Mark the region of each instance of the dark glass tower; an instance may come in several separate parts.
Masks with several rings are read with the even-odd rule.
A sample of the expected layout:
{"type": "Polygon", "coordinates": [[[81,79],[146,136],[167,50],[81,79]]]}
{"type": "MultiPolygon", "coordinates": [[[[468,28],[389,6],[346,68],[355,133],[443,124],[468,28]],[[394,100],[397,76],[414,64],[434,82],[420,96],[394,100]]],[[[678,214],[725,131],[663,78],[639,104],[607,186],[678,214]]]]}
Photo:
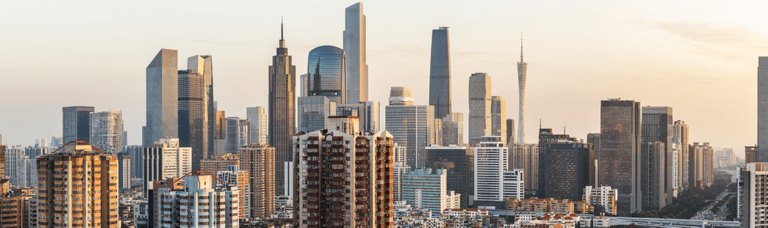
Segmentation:
{"type": "Polygon", "coordinates": [[[315,48],[309,52],[308,61],[308,70],[307,74],[309,75],[307,88],[308,92],[307,96],[325,96],[330,100],[339,104],[346,104],[346,98],[345,94],[346,84],[344,52],[341,48],[333,46],[326,45],[315,48]]]}
{"type": "Polygon", "coordinates": [[[429,104],[435,107],[435,118],[442,118],[451,114],[451,94],[450,71],[450,59],[449,44],[448,27],[440,27],[440,28],[432,30],[432,41],[430,67],[430,77],[429,104]]]}
{"type": "Polygon", "coordinates": [[[283,171],[285,162],[293,161],[291,143],[292,137],[295,133],[295,90],[296,84],[295,67],[292,63],[292,58],[288,53],[283,36],[282,22],[281,24],[281,38],[279,41],[279,46],[276,51],[276,55],[272,59],[272,64],[269,68],[269,125],[269,144],[276,149],[276,182],[277,192],[284,192],[283,188],[286,178],[283,171]]]}
{"type": "Polygon", "coordinates": [[[68,107],[63,107],[63,141],[64,143],[77,140],[90,141],[90,114],[94,112],[94,107],[86,106],[72,106],[68,107]]]}

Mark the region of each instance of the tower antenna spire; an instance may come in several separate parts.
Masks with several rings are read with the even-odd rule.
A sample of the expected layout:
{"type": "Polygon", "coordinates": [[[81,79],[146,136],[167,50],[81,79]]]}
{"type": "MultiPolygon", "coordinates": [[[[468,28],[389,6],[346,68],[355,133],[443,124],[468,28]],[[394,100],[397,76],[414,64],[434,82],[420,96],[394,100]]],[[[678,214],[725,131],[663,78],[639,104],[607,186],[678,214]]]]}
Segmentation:
{"type": "Polygon", "coordinates": [[[520,47],[520,61],[521,63],[524,62],[523,59],[523,34],[521,31],[520,47]]]}
{"type": "Polygon", "coordinates": [[[283,36],[284,34],[283,23],[284,25],[283,18],[282,16],[281,18],[281,40],[284,40],[284,36],[283,36]]]}

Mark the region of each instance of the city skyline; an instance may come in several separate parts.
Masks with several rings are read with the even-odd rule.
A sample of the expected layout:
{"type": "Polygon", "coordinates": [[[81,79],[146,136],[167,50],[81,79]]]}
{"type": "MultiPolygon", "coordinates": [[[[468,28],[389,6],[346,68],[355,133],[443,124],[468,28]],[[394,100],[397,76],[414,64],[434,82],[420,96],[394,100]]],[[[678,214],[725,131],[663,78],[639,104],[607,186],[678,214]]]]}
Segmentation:
{"type": "MultiPolygon", "coordinates": [[[[748,27],[731,27],[727,24],[747,24],[739,20],[761,21],[762,15],[750,14],[752,7],[743,6],[744,16],[726,18],[720,22],[708,21],[703,9],[674,19],[671,14],[677,3],[670,3],[670,9],[632,8],[630,3],[609,3],[600,6],[605,8],[564,15],[581,16],[580,20],[563,24],[554,19],[534,23],[536,17],[507,5],[493,9],[491,3],[477,5],[490,13],[475,18],[454,16],[462,4],[449,2],[443,11],[403,18],[415,23],[393,28],[386,21],[401,15],[397,10],[404,5],[414,5],[405,12],[428,9],[429,4],[420,5],[401,2],[386,4],[366,2],[370,86],[370,100],[386,102],[391,86],[406,86],[412,88],[417,105],[428,104],[428,96],[430,31],[439,25],[451,27],[451,57],[454,111],[467,114],[467,83],[471,72],[488,72],[492,78],[494,95],[504,96],[509,101],[517,101],[516,67],[519,31],[526,34],[526,62],[530,62],[526,96],[526,126],[535,126],[538,119],[556,129],[567,126],[568,134],[583,139],[587,133],[599,131],[599,100],[618,97],[638,101],[645,105],[675,107],[675,118],[685,120],[691,127],[691,142],[708,141],[715,145],[731,147],[741,154],[740,147],[756,144],[756,58],[767,47],[758,43],[767,32],[748,27]],[[604,25],[607,30],[616,26],[625,30],[581,32],[580,26],[595,25],[593,20],[619,18],[604,25]],[[651,91],[689,88],[698,99],[657,94],[651,91]],[[617,33],[639,28],[653,30],[635,38],[617,33]],[[383,33],[410,34],[390,42],[391,36],[383,33]],[[607,16],[617,12],[630,12],[628,18],[607,16]],[[514,22],[526,17],[534,20],[529,24],[514,22]],[[509,15],[502,14],[503,9],[519,10],[509,15]],[[489,30],[487,26],[508,28],[500,31],[489,30]],[[488,21],[486,25],[473,28],[480,21],[488,21]],[[637,86],[623,87],[627,82],[637,86]],[[642,40],[642,45],[629,45],[642,40]],[[554,34],[561,31],[566,38],[554,34]]],[[[113,20],[120,26],[132,20],[157,20],[163,17],[129,12],[150,3],[137,3],[127,6],[128,11],[105,5],[95,5],[105,11],[64,17],[56,21],[27,18],[44,13],[57,16],[63,11],[78,12],[78,3],[70,5],[23,3],[13,11],[0,9],[0,18],[11,17],[8,33],[0,37],[0,48],[9,51],[0,60],[6,63],[0,69],[19,78],[18,82],[0,84],[0,90],[24,99],[10,99],[0,110],[0,131],[9,144],[32,144],[34,139],[60,135],[60,107],[78,105],[93,106],[98,110],[123,109],[125,126],[129,136],[128,145],[140,144],[145,111],[143,93],[147,60],[161,48],[180,50],[179,56],[207,54],[217,57],[216,96],[220,106],[230,116],[246,117],[246,107],[267,105],[267,78],[265,74],[278,32],[279,14],[285,14],[286,37],[299,72],[306,72],[306,55],[312,48],[322,45],[342,46],[341,33],[344,29],[343,9],[353,2],[337,3],[305,3],[329,16],[325,19],[310,22],[299,12],[271,12],[246,18],[224,15],[225,10],[210,9],[212,14],[223,18],[199,24],[194,29],[211,29],[211,33],[194,36],[183,35],[193,29],[180,21],[171,20],[155,25],[151,23],[133,23],[129,26],[95,31],[113,20]],[[92,89],[54,94],[55,89],[74,86],[92,89]],[[44,44],[33,41],[56,30],[58,39],[45,38],[44,44]],[[13,23],[25,19],[32,22],[35,28],[24,28],[13,23]],[[108,12],[124,13],[127,19],[117,19],[108,12]],[[159,31],[160,25],[171,26],[170,31],[159,31]],[[87,65],[82,59],[99,56],[87,65]],[[99,18],[108,18],[107,22],[91,23],[99,18]],[[117,46],[136,40],[142,41],[122,47],[117,46]],[[11,108],[20,108],[26,112],[14,113],[11,108]],[[76,35],[83,31],[94,36],[76,35]],[[238,35],[243,29],[250,32],[238,35]]],[[[186,7],[200,6],[197,2],[186,6],[158,2],[159,9],[179,9],[166,17],[180,17],[186,7]]],[[[718,4],[708,3],[693,7],[724,13],[718,4]]],[[[518,103],[508,102],[507,115],[516,118],[518,103]]],[[[532,5],[538,13],[546,9],[562,11],[574,9],[532,5]]],[[[525,135],[535,135],[537,129],[528,127],[525,135]]],[[[264,6],[262,10],[273,9],[278,6],[264,6]]]]}

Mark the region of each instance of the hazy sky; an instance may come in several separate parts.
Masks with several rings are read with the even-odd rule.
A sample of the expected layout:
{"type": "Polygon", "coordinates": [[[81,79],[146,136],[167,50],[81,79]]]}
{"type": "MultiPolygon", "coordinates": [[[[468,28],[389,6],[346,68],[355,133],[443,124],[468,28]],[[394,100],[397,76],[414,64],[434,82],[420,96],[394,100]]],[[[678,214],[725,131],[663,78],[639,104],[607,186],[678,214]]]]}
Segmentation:
{"type": "MultiPolygon", "coordinates": [[[[588,132],[599,132],[600,100],[608,98],[634,99],[645,105],[673,106],[675,119],[685,120],[690,126],[692,141],[711,141],[715,146],[732,147],[739,153],[756,142],[756,57],[768,53],[767,2],[763,1],[583,1],[499,1],[392,0],[364,2],[367,21],[370,98],[386,104],[390,86],[412,87],[417,104],[428,103],[429,54],[431,30],[440,26],[450,26],[454,111],[467,112],[468,77],[474,72],[488,72],[493,79],[493,94],[507,98],[507,116],[517,118],[516,62],[519,58],[520,33],[525,32],[525,58],[528,63],[526,141],[535,142],[540,118],[544,125],[583,139],[588,132]]],[[[306,73],[308,50],[321,45],[342,46],[344,9],[354,1],[280,1],[47,1],[17,1],[5,3],[0,11],[0,131],[9,144],[32,144],[35,139],[61,135],[61,106],[92,105],[98,110],[122,109],[131,145],[141,142],[140,128],[145,122],[145,68],[160,48],[179,49],[180,63],[194,54],[213,54],[216,98],[227,114],[244,117],[247,106],[267,106],[268,67],[278,42],[280,17],[284,18],[287,44],[300,74],[306,73]]]]}

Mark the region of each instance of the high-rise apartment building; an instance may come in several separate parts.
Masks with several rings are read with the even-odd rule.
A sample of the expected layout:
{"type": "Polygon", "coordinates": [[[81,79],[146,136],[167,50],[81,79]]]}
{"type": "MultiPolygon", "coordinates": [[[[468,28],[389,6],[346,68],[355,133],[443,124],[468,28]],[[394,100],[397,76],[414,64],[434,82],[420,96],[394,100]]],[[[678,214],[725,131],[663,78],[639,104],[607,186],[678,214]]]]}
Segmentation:
{"type": "Polygon", "coordinates": [[[521,36],[521,41],[520,60],[517,64],[518,77],[519,95],[519,101],[518,108],[519,106],[518,119],[518,125],[517,144],[525,144],[525,117],[524,113],[525,101],[525,93],[527,74],[527,64],[524,60],[523,55],[523,41],[521,36]]]}
{"type": "Polygon", "coordinates": [[[336,109],[337,111],[336,103],[332,101],[327,97],[323,96],[310,96],[306,97],[298,97],[297,116],[297,131],[309,132],[327,128],[328,116],[336,116],[336,109]]]}
{"type": "Polygon", "coordinates": [[[90,141],[90,114],[94,112],[94,107],[88,106],[71,106],[69,107],[63,107],[63,139],[64,143],[77,140],[86,141],[90,141]]]}
{"type": "Polygon", "coordinates": [[[331,101],[340,104],[346,103],[346,71],[344,51],[340,48],[328,45],[313,48],[309,53],[308,58],[308,68],[306,86],[306,95],[301,96],[321,96],[326,97],[331,101]]]}
{"type": "Polygon", "coordinates": [[[432,146],[425,148],[426,162],[425,167],[435,170],[440,169],[444,169],[447,174],[447,190],[456,192],[461,195],[461,205],[470,206],[470,200],[473,194],[474,174],[473,175],[474,161],[473,152],[465,147],[453,145],[451,146],[432,146]]]}
{"type": "Polygon", "coordinates": [[[180,183],[175,180],[170,183],[156,184],[157,186],[153,188],[153,198],[151,208],[156,211],[152,212],[154,219],[154,227],[239,227],[240,190],[236,187],[230,187],[226,186],[222,187],[216,186],[212,175],[189,175],[183,177],[183,183],[180,183]],[[179,184],[183,186],[173,186],[179,184]]]}
{"type": "Polygon", "coordinates": [[[120,227],[118,211],[118,160],[116,156],[105,153],[82,141],[68,143],[53,153],[41,157],[37,159],[39,180],[37,203],[38,209],[38,226],[42,228],[53,227],[120,227]]]}
{"type": "Polygon", "coordinates": [[[255,107],[247,107],[247,119],[249,123],[249,144],[267,144],[267,136],[268,122],[266,114],[266,109],[260,105],[255,107]]]}
{"type": "Polygon", "coordinates": [[[276,152],[275,148],[262,144],[252,144],[240,149],[240,169],[244,171],[248,172],[250,186],[248,190],[250,202],[246,202],[249,207],[249,217],[253,220],[268,220],[275,210],[276,182],[275,178],[277,173],[275,156],[276,152]]]}
{"type": "Polygon", "coordinates": [[[336,118],[333,130],[322,130],[301,134],[294,137],[296,149],[295,166],[294,215],[295,227],[392,227],[394,223],[392,184],[393,171],[392,166],[394,159],[393,148],[394,144],[392,136],[385,131],[373,134],[369,133],[361,134],[356,118],[336,118]]]}
{"type": "Polygon", "coordinates": [[[117,154],[118,160],[118,183],[119,189],[130,189],[132,186],[132,180],[131,182],[132,174],[132,163],[133,158],[130,154],[121,152],[117,154]]]}
{"type": "Polygon", "coordinates": [[[507,137],[506,112],[506,102],[503,96],[492,96],[491,111],[491,134],[495,136],[500,136],[503,142],[508,145],[510,143],[507,141],[508,135],[507,137]]]}
{"type": "Polygon", "coordinates": [[[358,103],[362,101],[368,101],[368,68],[366,54],[366,17],[363,11],[363,5],[361,1],[350,6],[345,9],[345,29],[343,32],[343,48],[345,53],[346,81],[346,103],[358,103]]]}
{"type": "Polygon", "coordinates": [[[251,197],[249,186],[250,188],[248,171],[240,170],[239,165],[230,165],[227,170],[221,171],[217,171],[215,174],[218,180],[221,187],[229,188],[236,187],[238,191],[238,204],[239,212],[238,212],[240,219],[244,219],[249,218],[249,209],[250,202],[247,200],[251,197]]]}
{"type": "Polygon", "coordinates": [[[238,117],[229,117],[226,119],[227,123],[226,127],[227,131],[225,142],[225,153],[237,153],[240,147],[249,145],[249,132],[250,132],[248,128],[250,124],[249,124],[247,119],[242,119],[238,117]]]}
{"type": "Polygon", "coordinates": [[[674,131],[673,136],[673,143],[679,147],[676,162],[677,160],[677,179],[678,181],[677,186],[678,192],[682,192],[690,187],[689,178],[689,157],[690,159],[689,150],[689,146],[690,142],[689,137],[689,127],[684,121],[680,120],[675,120],[673,127],[674,131]]]}
{"type": "Polygon", "coordinates": [[[644,152],[648,150],[642,146],[651,146],[656,142],[661,142],[665,145],[662,155],[665,158],[656,160],[661,162],[662,171],[661,173],[663,177],[662,181],[663,185],[660,187],[663,193],[660,197],[665,198],[660,202],[663,202],[662,207],[671,202],[675,192],[674,183],[675,165],[671,162],[676,161],[675,156],[675,150],[672,150],[675,146],[673,138],[674,136],[674,128],[673,109],[670,107],[664,107],[646,106],[642,108],[642,141],[641,148],[644,152]]]}
{"type": "Polygon", "coordinates": [[[181,177],[192,172],[192,149],[189,147],[180,147],[179,139],[175,138],[162,138],[155,143],[154,145],[145,147],[143,153],[144,182],[145,192],[151,185],[151,181],[162,180],[181,177]]]}
{"type": "Polygon", "coordinates": [[[397,144],[407,148],[408,166],[415,169],[424,167],[424,148],[435,143],[433,131],[435,131],[434,126],[434,108],[429,105],[413,105],[414,101],[411,91],[408,87],[392,87],[389,100],[389,105],[385,107],[386,117],[386,125],[388,130],[393,136],[397,144]]]}
{"type": "Polygon", "coordinates": [[[469,80],[469,124],[469,143],[473,146],[477,144],[482,137],[492,135],[491,119],[492,121],[491,112],[492,101],[491,94],[491,77],[485,73],[473,73],[469,80]]]}
{"type": "Polygon", "coordinates": [[[450,190],[447,187],[447,171],[444,169],[416,169],[404,175],[402,182],[402,194],[401,199],[411,205],[416,207],[431,210],[433,217],[439,217],[442,212],[447,209],[456,209],[460,208],[460,194],[450,190]]]}
{"type": "Polygon", "coordinates": [[[430,73],[429,104],[435,107],[434,119],[441,119],[451,114],[452,113],[451,102],[452,102],[451,95],[450,57],[450,47],[448,27],[440,27],[440,28],[432,30],[432,38],[430,62],[430,73]]]}
{"type": "Polygon", "coordinates": [[[142,130],[143,145],[147,146],[151,145],[158,140],[165,137],[178,138],[178,132],[178,54],[176,50],[166,49],[161,49],[149,64],[146,69],[146,124],[142,130]]]}
{"type": "MultiPolygon", "coordinates": [[[[296,123],[295,119],[296,109],[295,99],[296,77],[296,69],[292,62],[292,58],[288,53],[283,35],[283,28],[281,23],[281,38],[277,49],[277,53],[272,59],[272,64],[269,68],[269,131],[268,144],[276,148],[276,156],[277,170],[283,170],[284,162],[291,161],[294,153],[292,151],[291,138],[295,133],[295,127],[296,123]]],[[[291,177],[285,177],[282,172],[278,172],[276,181],[278,192],[282,192],[285,179],[291,177]]]]}
{"type": "Polygon", "coordinates": [[[758,58],[757,81],[757,120],[758,124],[757,129],[758,162],[768,162],[768,56],[762,56],[758,58]]]}
{"type": "Polygon", "coordinates": [[[124,146],[123,137],[124,129],[123,127],[122,112],[118,110],[113,110],[109,111],[90,113],[90,143],[101,150],[114,155],[122,151],[124,146]]]}
{"type": "Polygon", "coordinates": [[[634,212],[639,211],[641,207],[640,186],[640,162],[641,126],[641,112],[640,103],[630,100],[611,99],[601,101],[601,127],[599,163],[599,181],[600,185],[605,185],[617,188],[619,192],[618,201],[618,214],[628,214],[634,212]]]}
{"type": "Polygon", "coordinates": [[[702,189],[711,186],[714,182],[714,150],[708,142],[700,143],[696,142],[689,146],[689,180],[690,188],[695,189],[702,189]]]}
{"type": "Polygon", "coordinates": [[[509,164],[512,169],[519,169],[524,171],[525,191],[528,194],[536,194],[539,190],[539,156],[539,144],[515,144],[510,146],[510,159],[509,164]]]}
{"type": "Polygon", "coordinates": [[[0,179],[0,215],[0,227],[7,228],[14,228],[37,227],[37,218],[36,211],[30,211],[31,205],[35,199],[35,193],[34,195],[35,188],[17,188],[11,189],[8,179],[0,179]]]}
{"type": "Polygon", "coordinates": [[[440,130],[442,138],[442,145],[447,146],[453,145],[464,146],[464,117],[463,113],[454,112],[442,118],[440,122],[442,128],[434,130],[440,130]]]}
{"type": "Polygon", "coordinates": [[[599,186],[601,187],[586,186],[584,190],[584,196],[582,200],[592,205],[599,205],[603,207],[605,211],[606,215],[615,215],[617,210],[617,202],[618,190],[610,187],[611,186],[599,186]]]}
{"type": "Polygon", "coordinates": [[[209,159],[201,160],[201,166],[199,170],[203,173],[215,174],[219,171],[225,171],[229,170],[229,167],[233,165],[240,166],[240,154],[238,153],[236,154],[229,153],[221,155],[216,155],[209,159]]]}
{"type": "Polygon", "coordinates": [[[754,227],[764,227],[768,226],[768,217],[765,216],[765,210],[768,209],[768,201],[765,200],[768,195],[768,190],[764,186],[768,185],[768,163],[763,162],[747,163],[745,166],[740,168],[738,190],[738,210],[739,219],[743,228],[754,227]]]}

